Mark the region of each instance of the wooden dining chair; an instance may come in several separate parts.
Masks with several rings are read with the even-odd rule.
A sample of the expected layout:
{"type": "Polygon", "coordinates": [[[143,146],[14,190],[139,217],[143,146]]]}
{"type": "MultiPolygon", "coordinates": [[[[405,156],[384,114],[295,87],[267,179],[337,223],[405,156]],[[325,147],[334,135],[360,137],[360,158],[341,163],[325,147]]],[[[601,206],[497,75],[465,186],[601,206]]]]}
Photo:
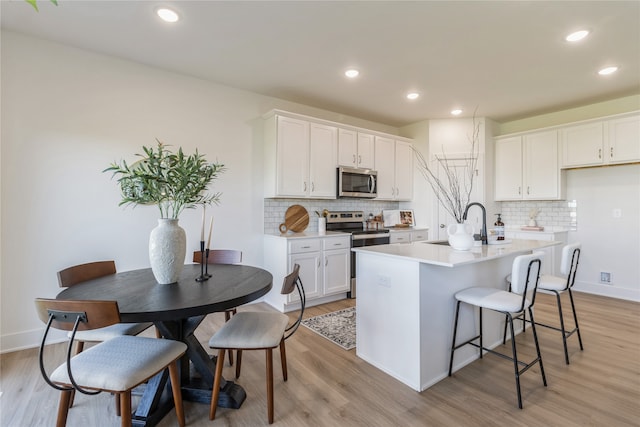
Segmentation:
{"type": "MultiPolygon", "coordinates": [[[[209,251],[207,259],[207,264],[238,264],[242,262],[242,251],[226,249],[214,249],[209,251]]],[[[225,311],[225,322],[228,322],[231,317],[237,313],[237,309],[235,307],[225,311]]],[[[193,255],[193,262],[198,263],[202,263],[203,253],[200,251],[195,251],[193,255]]],[[[229,364],[233,367],[233,352],[229,350],[228,355],[229,364]]]]}
{"type": "MultiPolygon", "coordinates": [[[[116,274],[116,268],[114,260],[108,260],[75,265],[62,270],[57,273],[59,285],[61,287],[70,287],[84,282],[90,280],[95,279],[109,275],[116,274]]],[[[137,335],[153,325],[149,322],[143,323],[120,323],[98,329],[79,331],[76,335],[75,339],[76,343],[76,353],[80,353],[83,349],[86,342],[101,342],[117,336],[126,335],[137,335]]],[[[156,336],[160,335],[156,331],[156,336]]]]}
{"type": "Polygon", "coordinates": [[[218,349],[218,353],[210,409],[210,420],[214,420],[217,407],[223,368],[225,351],[237,350],[236,379],[240,376],[242,357],[242,350],[266,350],[266,358],[267,400],[269,425],[274,422],[273,367],[273,349],[279,347],[284,382],[288,379],[286,356],[285,341],[294,334],[302,320],[306,303],[304,288],[299,276],[300,265],[295,264],[292,272],[284,278],[281,293],[288,296],[296,288],[300,297],[301,307],[297,320],[289,325],[289,317],[285,314],[277,312],[268,312],[246,311],[236,314],[217,331],[209,341],[209,346],[214,349],[218,349]]]}
{"type": "Polygon", "coordinates": [[[35,302],[39,318],[47,324],[39,350],[39,364],[41,373],[47,384],[61,392],[56,425],[62,427],[66,425],[72,394],[76,391],[89,395],[94,395],[103,391],[116,394],[120,404],[121,426],[127,427],[132,425],[131,402],[131,390],[168,367],[177,419],[181,427],[185,425],[185,419],[182,400],[178,360],[187,350],[187,345],[179,341],[133,336],[118,336],[102,342],[72,356],[72,349],[77,333],[117,324],[121,321],[117,301],[75,300],[55,300],[37,298],[35,302]],[[46,371],[45,354],[47,335],[52,327],[56,329],[71,331],[66,354],[66,361],[49,375],[46,371]]]}

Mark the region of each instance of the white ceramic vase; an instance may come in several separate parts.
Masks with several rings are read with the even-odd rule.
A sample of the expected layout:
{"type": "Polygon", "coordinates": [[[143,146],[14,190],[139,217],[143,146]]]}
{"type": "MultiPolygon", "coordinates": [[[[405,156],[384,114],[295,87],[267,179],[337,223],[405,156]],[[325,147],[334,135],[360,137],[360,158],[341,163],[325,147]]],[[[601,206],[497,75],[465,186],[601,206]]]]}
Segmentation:
{"type": "Polygon", "coordinates": [[[473,228],[470,224],[458,223],[456,224],[450,224],[447,229],[447,232],[449,236],[448,241],[450,246],[454,249],[464,251],[469,250],[473,247],[474,243],[473,232],[473,228]]]}
{"type": "Polygon", "coordinates": [[[184,266],[186,251],[186,234],[183,228],[178,225],[178,219],[172,219],[162,218],[158,220],[158,226],[151,231],[149,242],[149,253],[150,263],[154,276],[159,284],[169,284],[177,282],[184,266]]]}

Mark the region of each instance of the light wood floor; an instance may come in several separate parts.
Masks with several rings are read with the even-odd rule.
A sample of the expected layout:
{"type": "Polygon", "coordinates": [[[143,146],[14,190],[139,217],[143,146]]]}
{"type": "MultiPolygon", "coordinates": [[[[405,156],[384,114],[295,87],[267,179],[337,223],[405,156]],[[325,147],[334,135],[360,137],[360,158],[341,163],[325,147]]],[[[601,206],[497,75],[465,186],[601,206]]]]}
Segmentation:
{"type": "MultiPolygon", "coordinates": [[[[565,365],[559,332],[538,328],[549,387],[543,387],[537,366],[522,375],[524,410],[517,409],[512,363],[489,354],[421,393],[416,392],[359,359],[354,350],[345,351],[303,327],[286,343],[290,378],[285,384],[275,362],[275,426],[564,426],[640,426],[640,304],[631,302],[577,293],[576,300],[585,349],[582,353],[574,336],[570,340],[570,366],[565,365]]],[[[45,384],[39,375],[36,350],[26,350],[2,355],[1,368],[0,426],[51,426],[55,424],[58,393],[45,384]]],[[[247,391],[248,398],[239,410],[219,409],[215,422],[209,422],[207,405],[184,402],[188,426],[266,426],[266,399],[263,352],[248,352],[244,355],[242,376],[238,381],[247,391]]],[[[68,426],[119,426],[111,396],[102,394],[97,396],[77,396],[75,405],[69,415],[68,426]]],[[[556,319],[554,300],[546,295],[539,295],[536,304],[537,320],[550,322],[556,319]]],[[[216,314],[208,317],[198,330],[198,336],[204,344],[222,321],[222,315],[216,314]]],[[[355,304],[351,299],[308,309],[306,317],[340,309],[355,304]]],[[[519,350],[525,358],[534,353],[530,334],[518,335],[519,350]]],[[[161,426],[177,426],[173,410],[162,421],[161,426]]],[[[234,370],[226,365],[224,374],[231,379],[234,370]]],[[[260,304],[250,309],[270,310],[268,306],[260,304]]],[[[60,354],[64,351],[62,345],[56,345],[60,354]]],[[[440,325],[447,330],[453,325],[440,325]]]]}

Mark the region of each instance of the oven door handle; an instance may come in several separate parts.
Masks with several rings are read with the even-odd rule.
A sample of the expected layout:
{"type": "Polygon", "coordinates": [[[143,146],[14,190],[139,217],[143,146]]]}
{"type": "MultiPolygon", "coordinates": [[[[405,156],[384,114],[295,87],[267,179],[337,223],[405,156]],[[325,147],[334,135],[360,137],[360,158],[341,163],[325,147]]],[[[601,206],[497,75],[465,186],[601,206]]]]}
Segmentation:
{"type": "Polygon", "coordinates": [[[352,235],[352,240],[361,240],[370,239],[381,238],[390,237],[388,233],[380,233],[378,234],[362,234],[352,235]]]}

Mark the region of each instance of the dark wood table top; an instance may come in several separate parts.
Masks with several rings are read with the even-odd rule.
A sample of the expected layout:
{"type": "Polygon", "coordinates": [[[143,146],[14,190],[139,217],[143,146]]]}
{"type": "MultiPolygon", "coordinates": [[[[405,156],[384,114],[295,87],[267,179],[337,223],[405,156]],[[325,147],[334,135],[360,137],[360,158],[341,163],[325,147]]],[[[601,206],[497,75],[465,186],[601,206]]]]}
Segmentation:
{"type": "Polygon", "coordinates": [[[57,295],[56,299],[89,300],[114,300],[118,302],[122,322],[170,321],[227,310],[257,299],[264,295],[271,289],[273,278],[268,271],[255,267],[243,265],[208,265],[208,272],[213,276],[203,283],[195,280],[200,274],[200,264],[185,265],[178,283],[161,285],[156,282],[151,269],[128,271],[88,281],[68,288],[57,295]]]}

